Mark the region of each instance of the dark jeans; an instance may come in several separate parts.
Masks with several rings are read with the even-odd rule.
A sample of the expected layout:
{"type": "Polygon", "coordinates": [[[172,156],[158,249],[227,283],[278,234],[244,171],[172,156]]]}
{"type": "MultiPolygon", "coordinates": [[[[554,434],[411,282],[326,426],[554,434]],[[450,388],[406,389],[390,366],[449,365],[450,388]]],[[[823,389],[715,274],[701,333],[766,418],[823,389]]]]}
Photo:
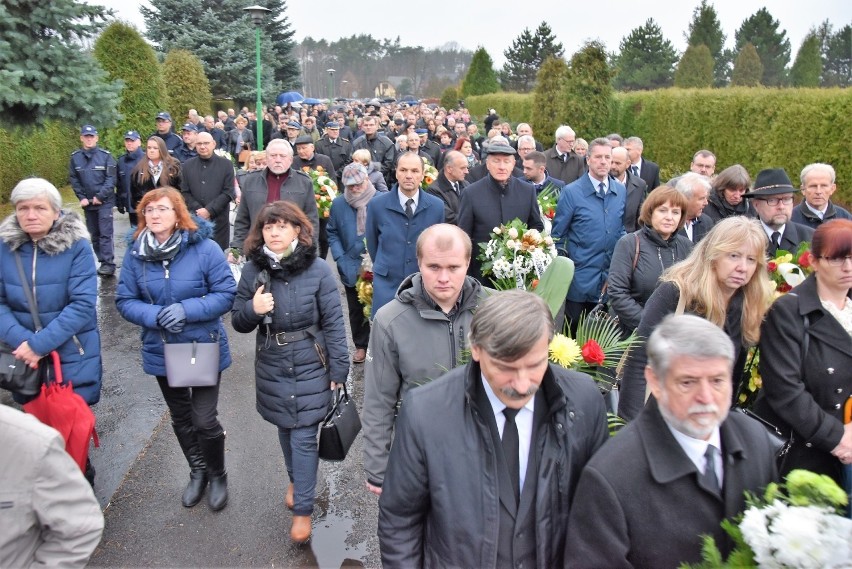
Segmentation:
{"type": "Polygon", "coordinates": [[[178,425],[193,425],[201,438],[214,438],[220,436],[224,431],[217,418],[217,408],[219,388],[219,383],[211,387],[177,388],[169,387],[165,376],[156,376],[159,385],[165,401],[171,413],[173,424],[178,425]]]}
{"type": "Polygon", "coordinates": [[[293,428],[278,428],[279,441],[282,449],[289,478],[294,485],[294,501],[293,514],[301,516],[308,516],[312,514],[315,499],[318,462],[318,443],[317,439],[318,425],[293,428]]]}
{"type": "Polygon", "coordinates": [[[326,218],[319,218],[319,252],[320,258],[325,260],[327,256],[329,249],[329,244],[327,231],[328,219],[326,218]]]}
{"type": "Polygon", "coordinates": [[[113,203],[109,203],[99,206],[91,206],[84,208],[86,225],[91,237],[91,241],[96,257],[101,264],[114,266],[114,248],[113,237],[114,233],[113,220],[113,203]]]}
{"type": "Polygon", "coordinates": [[[364,306],[358,301],[356,288],[352,287],[344,287],[346,295],[346,299],[348,307],[348,316],[354,345],[357,348],[367,349],[370,332],[370,327],[368,319],[364,315],[364,306]]]}

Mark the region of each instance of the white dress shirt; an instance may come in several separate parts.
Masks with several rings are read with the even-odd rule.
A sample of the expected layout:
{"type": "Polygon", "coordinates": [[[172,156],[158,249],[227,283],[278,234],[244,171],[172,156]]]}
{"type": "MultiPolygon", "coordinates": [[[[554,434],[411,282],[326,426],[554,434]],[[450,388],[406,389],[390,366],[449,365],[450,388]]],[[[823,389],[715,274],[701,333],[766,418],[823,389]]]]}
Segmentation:
{"type": "Polygon", "coordinates": [[[713,432],[708,440],[697,439],[689,436],[677,430],[667,423],[666,423],[673,436],[688,457],[695,465],[699,472],[705,473],[707,462],[705,455],[708,445],[714,446],[718,451],[715,455],[715,470],[720,487],[723,487],[724,476],[723,463],[721,452],[721,444],[720,431],[718,426],[713,432]]]}

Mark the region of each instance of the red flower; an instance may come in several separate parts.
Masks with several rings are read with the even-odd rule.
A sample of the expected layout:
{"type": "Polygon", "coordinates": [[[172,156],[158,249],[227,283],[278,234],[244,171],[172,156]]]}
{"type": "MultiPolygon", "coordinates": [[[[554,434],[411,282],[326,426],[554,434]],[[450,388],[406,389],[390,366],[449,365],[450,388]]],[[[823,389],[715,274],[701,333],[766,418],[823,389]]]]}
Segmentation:
{"type": "Polygon", "coordinates": [[[531,283],[531,287],[533,290],[537,287],[539,283],[539,279],[533,279],[531,283]]]}
{"type": "Polygon", "coordinates": [[[767,268],[768,272],[772,273],[776,271],[777,269],[777,263],[774,261],[768,261],[767,266],[767,268]]]}
{"type": "Polygon", "coordinates": [[[370,271],[365,271],[362,277],[365,281],[372,282],[373,280],[373,273],[370,271]]]}
{"type": "Polygon", "coordinates": [[[792,290],[792,286],[785,282],[786,283],[779,284],[777,287],[777,291],[782,293],[786,293],[792,290]]]}
{"type": "Polygon", "coordinates": [[[810,268],[812,263],[812,256],[810,251],[804,251],[800,256],[798,260],[798,264],[803,268],[810,268]]]}
{"type": "Polygon", "coordinates": [[[594,339],[590,339],[582,346],[581,351],[584,361],[589,364],[603,365],[605,359],[605,355],[599,344],[594,339]]]}

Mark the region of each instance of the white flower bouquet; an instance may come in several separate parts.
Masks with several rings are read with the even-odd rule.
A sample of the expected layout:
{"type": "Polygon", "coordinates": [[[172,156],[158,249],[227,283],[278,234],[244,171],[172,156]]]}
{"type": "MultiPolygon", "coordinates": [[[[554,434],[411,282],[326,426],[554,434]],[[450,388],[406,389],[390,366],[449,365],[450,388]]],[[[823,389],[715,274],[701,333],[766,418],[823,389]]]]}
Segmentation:
{"type": "Polygon", "coordinates": [[[482,263],[482,276],[490,277],[494,287],[500,290],[518,289],[525,290],[534,290],[545,271],[557,254],[555,243],[547,232],[542,233],[535,229],[528,229],[526,225],[516,218],[507,224],[494,228],[487,243],[479,243],[481,252],[478,258],[482,263]]]}

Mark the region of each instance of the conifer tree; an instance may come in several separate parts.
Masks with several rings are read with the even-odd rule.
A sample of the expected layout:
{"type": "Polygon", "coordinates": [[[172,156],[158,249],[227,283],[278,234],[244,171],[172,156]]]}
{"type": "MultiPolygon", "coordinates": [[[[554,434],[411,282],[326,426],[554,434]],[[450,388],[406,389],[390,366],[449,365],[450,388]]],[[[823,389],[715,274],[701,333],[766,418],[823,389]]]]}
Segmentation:
{"type": "Polygon", "coordinates": [[[596,40],[587,43],[573,55],[569,63],[564,84],[565,115],[575,132],[596,133],[605,132],[610,109],[612,90],[611,83],[612,71],[607,61],[607,56],[604,45],[596,40]]]}
{"type": "Polygon", "coordinates": [[[185,117],[190,108],[195,108],[201,115],[210,113],[212,96],[210,90],[209,82],[199,59],[187,50],[175,49],[167,54],[163,64],[163,76],[166,84],[167,106],[173,117],[185,117]]]}
{"type": "Polygon", "coordinates": [[[797,54],[790,71],[790,81],[792,86],[797,87],[818,87],[820,84],[820,78],[822,74],[822,63],[820,51],[820,42],[814,30],[805,37],[797,54]]]}
{"type": "Polygon", "coordinates": [[[835,33],[828,36],[825,42],[823,53],[823,74],[822,85],[828,87],[838,86],[845,87],[852,86],[852,25],[848,24],[835,33]]]}
{"type": "Polygon", "coordinates": [[[703,0],[693,11],[693,18],[689,25],[689,33],[685,35],[689,46],[705,45],[709,50],[714,66],[714,84],[721,87],[727,83],[729,70],[728,66],[730,59],[724,48],[726,37],[724,33],[716,11],[712,4],[708,4],[707,0],[703,0]]]}
{"type": "Polygon", "coordinates": [[[751,43],[746,43],[740,51],[735,60],[732,72],[731,83],[732,86],[743,86],[752,87],[759,86],[763,72],[763,66],[756,49],[751,43]]]}
{"type": "Polygon", "coordinates": [[[100,144],[117,154],[123,152],[123,143],[124,133],[130,130],[138,130],[143,137],[154,128],[156,114],[166,107],[166,94],[161,67],[153,49],[135,28],[122,22],[114,22],[108,26],[98,38],[94,46],[94,56],[105,70],[110,81],[120,80],[123,84],[118,112],[123,116],[115,127],[100,131],[100,144]]]}
{"type": "Polygon", "coordinates": [[[644,25],[634,29],[620,42],[620,52],[615,59],[617,74],[615,78],[615,85],[617,89],[628,90],[654,89],[672,86],[674,67],[677,61],[677,55],[670,41],[663,36],[661,27],[650,17],[644,25]]]}
{"type": "Polygon", "coordinates": [[[543,145],[548,146],[553,145],[555,129],[566,121],[565,108],[564,89],[568,71],[568,67],[563,57],[551,57],[544,61],[536,79],[536,85],[533,95],[533,103],[530,124],[536,134],[536,138],[541,141],[543,145]]]}
{"type": "Polygon", "coordinates": [[[703,44],[697,45],[690,45],[682,56],[675,72],[674,85],[681,88],[707,88],[713,86],[714,76],[714,64],[712,55],[708,47],[703,44]]]}
{"type": "Polygon", "coordinates": [[[0,114],[5,122],[12,124],[38,124],[50,119],[58,119],[75,123],[91,123],[102,129],[113,124],[118,118],[117,109],[121,84],[107,80],[107,75],[92,56],[83,47],[83,43],[92,39],[103,26],[106,19],[111,13],[102,6],[67,0],[18,0],[0,4],[0,114]]]}
{"type": "Polygon", "coordinates": [[[512,45],[504,51],[506,61],[500,73],[500,79],[503,89],[511,91],[528,92],[534,87],[536,74],[543,61],[550,56],[562,57],[564,50],[562,44],[556,40],[549,25],[545,22],[541,22],[533,35],[527,28],[513,41],[512,45]]]}
{"type": "Polygon", "coordinates": [[[488,53],[483,47],[479,47],[474,54],[469,68],[461,86],[461,96],[465,97],[473,95],[479,95],[498,92],[500,88],[493,66],[493,61],[488,53]]]}
{"type": "Polygon", "coordinates": [[[763,73],[760,83],[766,86],[781,86],[787,83],[787,74],[786,67],[790,61],[790,43],[785,30],[778,31],[780,23],[773,18],[766,8],[762,8],[745,20],[735,34],[736,48],[740,52],[747,42],[754,46],[763,67],[763,73]]]}

